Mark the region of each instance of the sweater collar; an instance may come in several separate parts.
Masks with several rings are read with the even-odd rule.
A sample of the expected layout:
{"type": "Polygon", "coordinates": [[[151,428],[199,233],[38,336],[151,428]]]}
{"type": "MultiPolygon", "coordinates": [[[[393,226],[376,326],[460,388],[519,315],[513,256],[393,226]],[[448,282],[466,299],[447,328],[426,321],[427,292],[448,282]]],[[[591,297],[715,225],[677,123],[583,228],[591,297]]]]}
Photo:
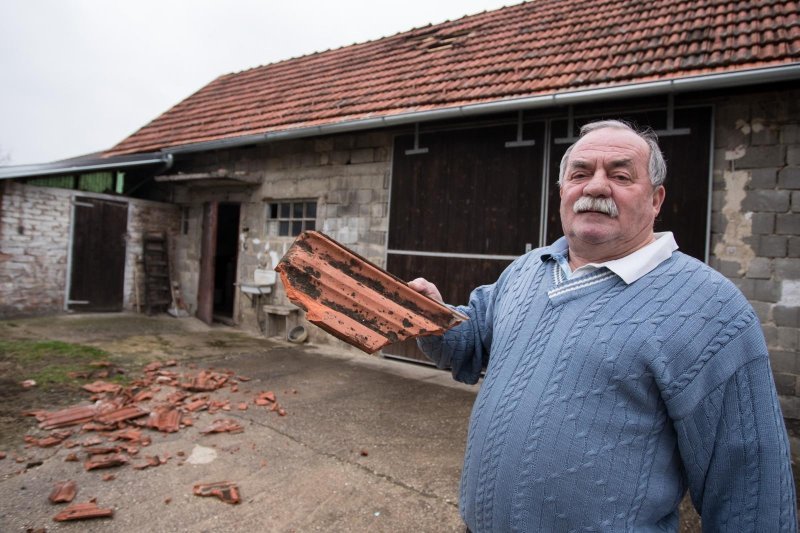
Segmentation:
{"type": "MultiPolygon", "coordinates": [[[[655,234],[655,240],[646,246],[622,258],[600,263],[590,263],[575,271],[585,273],[602,268],[606,268],[622,278],[626,284],[630,284],[644,276],[653,270],[664,261],[670,258],[672,254],[678,247],[672,232],[661,232],[655,234]]],[[[568,256],[568,244],[565,237],[561,237],[550,246],[543,249],[539,254],[542,261],[555,260],[560,263],[557,258],[568,256]]]]}

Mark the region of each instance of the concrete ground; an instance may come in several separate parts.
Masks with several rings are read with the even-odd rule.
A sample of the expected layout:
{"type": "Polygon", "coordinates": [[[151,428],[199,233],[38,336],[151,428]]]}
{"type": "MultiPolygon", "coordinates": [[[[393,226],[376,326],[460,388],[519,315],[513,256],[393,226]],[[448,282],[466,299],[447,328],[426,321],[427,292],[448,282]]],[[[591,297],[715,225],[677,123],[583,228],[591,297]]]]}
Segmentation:
{"type": "Polygon", "coordinates": [[[225,369],[250,378],[237,392],[223,391],[232,402],[249,401],[260,391],[273,390],[288,416],[257,408],[223,413],[244,425],[243,433],[202,435],[198,432],[215,416],[199,412],[194,426],[171,434],[152,432],[153,442],[141,454],[170,454],[173,459],[158,467],[138,471],[129,466],[85,472],[81,462],[65,462],[68,448],[24,448],[21,435],[36,431],[35,420],[26,417],[17,449],[4,449],[10,456],[0,462],[0,532],[45,528],[49,531],[177,532],[232,531],[464,531],[457,509],[458,484],[469,414],[477,388],[454,384],[448,374],[434,369],[321,346],[297,345],[260,338],[227,327],[209,327],[193,319],[116,314],[112,315],[74,315],[2,322],[0,336],[65,340],[104,348],[117,359],[179,359],[179,373],[191,367],[225,369]],[[52,517],[64,508],[47,501],[54,482],[74,479],[79,488],[75,503],[97,498],[98,506],[114,509],[114,518],[58,523],[52,517]],[[232,480],[238,484],[243,501],[238,505],[192,495],[193,484],[232,480]],[[28,469],[11,458],[15,453],[42,464],[28,469]],[[114,480],[103,481],[103,474],[114,473],[114,480]]]}

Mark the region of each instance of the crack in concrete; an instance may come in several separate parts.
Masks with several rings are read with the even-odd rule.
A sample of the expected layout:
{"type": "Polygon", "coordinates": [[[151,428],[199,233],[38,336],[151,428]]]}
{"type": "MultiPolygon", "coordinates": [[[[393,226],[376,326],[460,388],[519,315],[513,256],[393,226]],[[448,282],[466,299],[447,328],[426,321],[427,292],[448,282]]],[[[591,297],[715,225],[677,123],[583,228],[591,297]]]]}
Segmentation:
{"type": "Polygon", "coordinates": [[[309,444],[286,432],[262,422],[257,421],[237,414],[231,414],[233,417],[248,421],[252,424],[258,425],[290,440],[317,454],[334,460],[338,463],[356,467],[362,471],[389,482],[394,485],[413,492],[421,496],[439,501],[454,508],[458,509],[458,504],[437,494],[425,491],[417,488],[390,475],[379,472],[359,463],[347,460],[331,452],[327,452],[309,444]]]}

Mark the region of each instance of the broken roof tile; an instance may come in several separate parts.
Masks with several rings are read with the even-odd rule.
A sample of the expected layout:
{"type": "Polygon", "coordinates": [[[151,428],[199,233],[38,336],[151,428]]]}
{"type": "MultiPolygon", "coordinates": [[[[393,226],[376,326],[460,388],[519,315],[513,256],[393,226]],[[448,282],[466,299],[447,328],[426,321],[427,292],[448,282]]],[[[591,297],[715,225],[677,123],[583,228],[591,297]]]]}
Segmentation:
{"type": "Polygon", "coordinates": [[[113,516],[113,509],[102,509],[98,507],[96,503],[92,502],[73,504],[53,518],[56,521],[62,521],[77,520],[95,518],[109,517],[113,516]]]}
{"type": "Polygon", "coordinates": [[[141,442],[142,438],[142,430],[134,428],[124,428],[113,432],[107,436],[112,440],[125,440],[133,442],[141,442]]]}
{"type": "Polygon", "coordinates": [[[107,424],[102,424],[93,420],[82,425],[81,428],[84,431],[107,431],[113,429],[112,427],[107,424]]]}
{"type": "Polygon", "coordinates": [[[144,373],[150,372],[154,372],[158,370],[164,366],[160,361],[155,361],[146,365],[143,369],[144,373]]]}
{"type": "Polygon", "coordinates": [[[163,459],[156,455],[154,456],[145,456],[145,462],[133,466],[134,469],[141,470],[151,467],[156,467],[162,464],[166,463],[166,459],[163,459]]]}
{"type": "Polygon", "coordinates": [[[84,385],[81,388],[89,392],[94,393],[101,393],[106,392],[114,394],[118,393],[122,389],[121,385],[109,383],[104,381],[98,380],[93,383],[84,385]]]}
{"type": "Polygon", "coordinates": [[[226,432],[235,433],[243,432],[243,428],[236,420],[225,418],[215,420],[206,428],[200,431],[200,433],[205,434],[226,432]]]}
{"type": "Polygon", "coordinates": [[[181,415],[180,411],[169,406],[159,406],[150,412],[149,416],[144,425],[150,428],[169,433],[178,431],[180,429],[181,415]]]}
{"type": "Polygon", "coordinates": [[[53,429],[75,425],[87,422],[93,418],[98,409],[93,405],[87,406],[73,406],[50,413],[44,412],[37,416],[37,420],[41,415],[40,428],[45,429],[53,429]]]}
{"type": "Polygon", "coordinates": [[[192,401],[184,405],[184,407],[187,411],[191,412],[200,411],[198,410],[208,409],[209,405],[209,400],[200,398],[192,401]]]}
{"type": "Polygon", "coordinates": [[[81,446],[85,447],[89,447],[96,446],[100,444],[102,444],[103,440],[98,436],[95,435],[81,441],[81,446]]]}
{"type": "Polygon", "coordinates": [[[136,405],[130,405],[128,406],[119,408],[115,410],[104,413],[95,417],[95,420],[102,424],[112,424],[141,417],[150,413],[146,410],[136,405]]]}
{"type": "Polygon", "coordinates": [[[76,495],[78,490],[75,482],[71,480],[58,482],[56,483],[48,499],[53,503],[68,503],[72,501],[76,495]]]}
{"type": "Polygon", "coordinates": [[[133,442],[140,442],[142,439],[142,430],[135,428],[124,428],[110,434],[109,436],[112,441],[119,440],[125,440],[133,442]]]}
{"type": "Polygon", "coordinates": [[[28,435],[24,437],[25,442],[29,443],[29,444],[44,448],[49,447],[59,444],[67,438],[72,435],[72,431],[68,430],[62,430],[58,431],[55,431],[46,437],[38,438],[28,435]]]}
{"type": "Polygon", "coordinates": [[[169,394],[166,398],[166,402],[172,404],[176,404],[180,403],[190,395],[182,390],[178,390],[169,394]]]}
{"type": "Polygon", "coordinates": [[[216,483],[200,484],[193,485],[193,494],[200,496],[214,496],[227,503],[234,504],[238,504],[240,501],[240,496],[238,486],[232,482],[214,482],[216,483]]]}
{"type": "Polygon", "coordinates": [[[406,283],[354,253],[324,234],[314,231],[306,231],[299,236],[276,267],[289,299],[305,310],[307,319],[342,340],[368,353],[373,353],[387,345],[418,336],[438,334],[467,319],[464,315],[413,290],[406,283]]]}
{"type": "Polygon", "coordinates": [[[153,398],[154,394],[153,390],[148,389],[144,389],[135,394],[132,399],[135,402],[139,402],[148,400],[153,398]]]}
{"type": "Polygon", "coordinates": [[[119,466],[127,464],[128,460],[124,456],[115,453],[115,454],[92,456],[93,457],[84,463],[84,469],[88,471],[97,469],[101,469],[119,466]]]}
{"type": "Polygon", "coordinates": [[[85,453],[90,456],[97,455],[105,455],[119,452],[121,448],[120,447],[95,446],[91,447],[84,448],[85,453]]]}
{"type": "Polygon", "coordinates": [[[207,370],[203,370],[198,375],[191,377],[189,383],[180,383],[180,387],[193,392],[205,392],[217,390],[223,386],[227,381],[229,377],[228,375],[207,370]]]}

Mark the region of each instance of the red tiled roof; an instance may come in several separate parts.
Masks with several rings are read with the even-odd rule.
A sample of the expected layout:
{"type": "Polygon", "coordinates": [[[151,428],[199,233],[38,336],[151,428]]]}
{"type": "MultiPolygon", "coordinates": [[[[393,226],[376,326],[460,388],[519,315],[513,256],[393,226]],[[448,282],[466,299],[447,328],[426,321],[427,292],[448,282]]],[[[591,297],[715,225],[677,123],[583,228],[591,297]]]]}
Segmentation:
{"type": "Polygon", "coordinates": [[[800,62],[800,17],[796,0],[536,0],[366,42],[221,76],[106,152],[106,156],[152,151],[175,146],[382,116],[489,102],[499,100],[789,64],[800,62]]]}

